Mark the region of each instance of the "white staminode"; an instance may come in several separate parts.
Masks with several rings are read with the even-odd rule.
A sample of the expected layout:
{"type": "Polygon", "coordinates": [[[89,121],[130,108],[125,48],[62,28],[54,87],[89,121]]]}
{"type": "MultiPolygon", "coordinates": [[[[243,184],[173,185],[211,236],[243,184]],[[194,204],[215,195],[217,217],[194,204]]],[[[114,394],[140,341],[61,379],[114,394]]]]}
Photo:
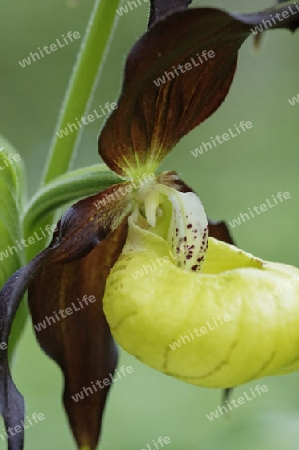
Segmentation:
{"type": "Polygon", "coordinates": [[[183,269],[196,271],[200,271],[203,263],[208,243],[208,221],[202,204],[199,198],[193,192],[183,193],[162,184],[156,184],[144,195],[145,213],[146,219],[151,226],[155,226],[156,221],[156,217],[159,211],[159,194],[166,196],[172,205],[172,214],[168,231],[167,240],[172,249],[177,265],[183,269]]]}
{"type": "Polygon", "coordinates": [[[177,255],[178,266],[187,270],[199,271],[202,266],[208,242],[208,221],[202,204],[199,198],[193,192],[181,193],[174,189],[169,189],[170,193],[168,197],[173,206],[171,221],[167,239],[173,250],[173,253],[177,255]]]}
{"type": "Polygon", "coordinates": [[[145,208],[145,215],[148,222],[152,227],[156,227],[156,221],[160,200],[160,195],[158,191],[155,189],[151,189],[147,194],[144,202],[145,208]]]}

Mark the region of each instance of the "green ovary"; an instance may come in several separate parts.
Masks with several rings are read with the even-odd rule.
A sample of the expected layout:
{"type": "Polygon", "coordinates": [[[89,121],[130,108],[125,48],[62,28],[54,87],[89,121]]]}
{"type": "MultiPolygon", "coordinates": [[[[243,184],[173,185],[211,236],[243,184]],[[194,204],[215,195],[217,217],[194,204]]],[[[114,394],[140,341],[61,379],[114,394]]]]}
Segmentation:
{"type": "Polygon", "coordinates": [[[169,252],[170,248],[166,241],[154,234],[135,226],[130,228],[127,242],[121,255],[108,277],[104,299],[104,310],[113,335],[118,343],[127,351],[151,367],[189,383],[202,386],[223,388],[236,386],[260,377],[288,373],[299,370],[299,270],[290,266],[262,261],[234,247],[210,238],[204,266],[200,273],[182,270],[175,265],[169,252]],[[172,349],[174,342],[180,342],[182,346],[172,349]]]}

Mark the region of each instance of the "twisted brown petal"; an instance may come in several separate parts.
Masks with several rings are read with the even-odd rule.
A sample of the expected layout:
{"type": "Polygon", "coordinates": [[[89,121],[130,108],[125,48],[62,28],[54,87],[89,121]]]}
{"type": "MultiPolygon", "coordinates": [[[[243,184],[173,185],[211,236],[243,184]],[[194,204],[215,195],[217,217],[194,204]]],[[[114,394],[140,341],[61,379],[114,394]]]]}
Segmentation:
{"type": "Polygon", "coordinates": [[[192,2],[192,0],[151,0],[151,5],[149,22],[149,26],[153,25],[160,20],[165,16],[177,10],[186,9],[192,2]]]}
{"type": "MultiPolygon", "coordinates": [[[[41,322],[46,319],[47,325],[43,331],[36,332],[38,340],[48,355],[58,362],[65,375],[65,386],[64,401],[74,435],[79,446],[85,444],[94,450],[98,438],[108,387],[83,400],[81,404],[72,401],[71,395],[81,390],[86,383],[101,378],[114,371],[117,355],[110,332],[102,312],[102,298],[106,279],[112,266],[120,253],[126,237],[127,217],[131,210],[131,194],[126,189],[129,183],[112,186],[101,193],[85,199],[72,206],[62,217],[49,247],[34,258],[30,263],[19,270],[7,281],[0,294],[0,335],[1,343],[7,343],[13,319],[26,289],[30,287],[29,301],[34,320],[41,322]],[[94,296],[96,300],[90,301],[82,311],[74,311],[72,317],[64,317],[56,324],[47,323],[46,315],[61,314],[59,310],[68,308],[70,304],[85,295],[94,296]],[[95,418],[91,419],[92,413],[96,413],[95,418]]],[[[23,399],[12,381],[8,365],[7,350],[1,350],[0,355],[0,407],[7,427],[19,426],[24,414],[24,404],[23,399]]],[[[23,430],[8,438],[9,450],[23,450],[23,430]]]]}
{"type": "Polygon", "coordinates": [[[263,20],[271,21],[271,15],[289,11],[289,17],[272,25],[270,29],[281,28],[296,29],[299,24],[299,14],[290,15],[289,4],[253,14],[233,14],[217,9],[199,8],[176,12],[155,23],[141,38],[132,49],[127,59],[124,82],[118,108],[109,118],[99,138],[99,153],[108,166],[120,175],[129,177],[139,171],[153,171],[180,139],[216,111],[226,97],[233,79],[236,67],[238,51],[243,43],[251,33],[254,27],[261,24],[263,20]]]}
{"type": "Polygon", "coordinates": [[[127,224],[126,218],[121,226],[96,247],[85,257],[77,261],[67,264],[49,265],[42,270],[39,276],[35,278],[29,289],[29,304],[37,339],[43,349],[61,368],[65,378],[65,386],[63,398],[65,407],[73,433],[79,448],[86,446],[92,450],[96,448],[101,427],[102,417],[108,392],[112,383],[113,375],[117,361],[117,350],[103,312],[102,302],[106,279],[112,267],[120,254],[126,238],[127,224]],[[109,379],[109,384],[105,385],[102,384],[105,379],[109,379]]]}

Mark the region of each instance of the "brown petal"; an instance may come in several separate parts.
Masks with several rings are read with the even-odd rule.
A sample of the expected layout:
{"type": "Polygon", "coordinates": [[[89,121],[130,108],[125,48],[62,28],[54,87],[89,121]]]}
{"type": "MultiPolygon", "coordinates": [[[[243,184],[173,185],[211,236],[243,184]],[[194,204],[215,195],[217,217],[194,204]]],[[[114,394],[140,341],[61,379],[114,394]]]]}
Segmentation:
{"type": "Polygon", "coordinates": [[[180,178],[176,171],[165,171],[158,174],[157,178],[157,182],[165,185],[171,188],[173,188],[179,191],[180,192],[194,192],[193,189],[182,180],[180,178]]]}
{"type": "Polygon", "coordinates": [[[165,16],[177,10],[186,9],[191,2],[192,4],[192,0],[151,0],[151,5],[149,23],[149,27],[153,25],[160,20],[165,16]]]}
{"type": "MultiPolygon", "coordinates": [[[[263,20],[271,20],[271,14],[288,10],[286,5],[259,13],[239,15],[225,12],[218,9],[200,8],[177,12],[156,23],[135,45],[128,56],[122,93],[118,103],[118,107],[109,118],[99,138],[99,153],[107,165],[119,175],[130,177],[140,169],[144,171],[154,171],[158,165],[181,138],[211,115],[221,105],[227,94],[233,79],[237,61],[238,51],[242,44],[251,33],[251,29],[263,20]],[[214,52],[216,57],[201,57],[202,64],[198,58],[204,50],[214,52]],[[160,77],[164,77],[164,84],[156,85],[160,77]],[[177,72],[179,63],[186,73],[177,72]],[[191,64],[192,70],[185,69],[186,63],[191,64]],[[173,73],[166,76],[165,71],[173,73]]],[[[281,28],[295,29],[299,26],[298,13],[274,25],[270,29],[281,28]]]]}
{"type": "MultiPolygon", "coordinates": [[[[2,343],[7,343],[12,323],[21,300],[28,287],[33,282],[29,301],[38,318],[49,306],[44,300],[45,296],[54,308],[60,308],[61,302],[66,300],[68,292],[60,292],[60,283],[72,290],[73,296],[78,288],[80,295],[81,283],[88,293],[88,285],[92,291],[97,283],[97,308],[89,305],[82,315],[87,320],[91,320],[91,324],[84,322],[88,330],[99,335],[97,342],[99,353],[99,358],[104,357],[101,362],[104,374],[109,369],[113,370],[116,356],[105,320],[98,310],[107,275],[122,247],[126,234],[126,219],[131,210],[131,194],[124,189],[129,183],[112,186],[99,194],[85,199],[72,206],[62,217],[58,224],[58,228],[49,247],[34,258],[30,263],[19,270],[7,281],[0,294],[0,338],[2,343]],[[95,319],[90,319],[91,309],[99,321],[95,330],[95,319]],[[36,280],[38,278],[43,281],[44,291],[36,280]],[[61,263],[73,263],[66,270],[61,263]],[[105,238],[109,238],[109,243],[105,244],[105,238]],[[79,261],[89,253],[91,255],[79,261]],[[56,297],[57,304],[53,305],[56,297]]],[[[8,365],[7,350],[0,350],[0,412],[4,417],[6,427],[19,425],[24,416],[24,404],[23,399],[12,381],[8,365]]],[[[78,367],[73,365],[74,372],[71,378],[66,368],[69,368],[70,346],[74,339],[72,332],[84,333],[83,326],[79,331],[76,323],[73,330],[62,336],[66,339],[61,346],[59,355],[57,355],[57,342],[53,339],[53,351],[49,341],[43,342],[48,353],[63,366],[66,372],[65,406],[72,414],[70,418],[71,425],[78,428],[76,439],[88,440],[86,426],[76,414],[76,410],[69,407],[69,394],[75,385],[76,375],[80,381],[82,377],[81,372],[75,371],[78,367]],[[68,350],[66,360],[60,358],[64,348],[68,350]],[[70,388],[68,382],[69,378],[72,384],[70,388]]],[[[23,450],[23,431],[9,438],[9,450],[23,450]]],[[[88,356],[89,349],[86,343],[91,336],[86,334],[80,349],[82,361],[88,356]]],[[[100,428],[100,418],[98,418],[98,428],[95,432],[95,423],[90,431],[89,440],[93,443],[100,428]]],[[[104,400],[107,393],[103,391],[99,408],[104,407],[104,400]]],[[[96,376],[99,360],[94,360],[96,376]]],[[[91,368],[92,361],[88,361],[88,368],[91,368]]],[[[73,348],[74,353],[78,350],[73,348]]]]}
{"type": "MultiPolygon", "coordinates": [[[[7,346],[13,320],[15,316],[20,302],[27,288],[28,284],[37,273],[51,253],[50,249],[46,253],[39,255],[26,266],[20,269],[8,280],[0,293],[0,340],[1,344],[0,357],[0,413],[3,415],[6,428],[14,429],[17,425],[21,426],[24,419],[24,400],[12,380],[8,362],[8,355],[7,346]]],[[[9,435],[8,446],[8,450],[22,450],[24,442],[24,430],[23,426],[20,432],[9,435]]]]}
{"type": "Polygon", "coordinates": [[[209,236],[229,244],[235,245],[233,240],[229,232],[229,230],[225,222],[223,221],[215,221],[209,220],[209,225],[208,223],[209,231],[209,236]]]}
{"type": "Polygon", "coordinates": [[[86,255],[100,242],[107,237],[109,233],[117,228],[125,217],[129,214],[132,208],[131,201],[131,194],[125,189],[131,184],[128,182],[110,186],[100,193],[82,200],[72,206],[62,217],[58,224],[58,228],[53,237],[50,247],[56,248],[55,257],[55,262],[67,262],[76,260],[86,255]]]}
{"type": "Polygon", "coordinates": [[[65,376],[64,404],[79,449],[85,445],[92,450],[96,448],[100,431],[103,412],[110,385],[101,388],[96,384],[97,380],[101,382],[106,378],[111,382],[117,361],[117,350],[103,312],[102,303],[106,279],[121,251],[125,241],[127,232],[127,220],[125,219],[120,227],[85,257],[73,263],[53,265],[45,267],[31,285],[29,291],[29,303],[38,342],[46,353],[59,364],[65,376]],[[96,297],[90,304],[88,299],[83,300],[84,295],[96,297]],[[37,331],[38,323],[43,323],[45,328],[37,331]],[[78,392],[83,398],[77,397],[78,392]]]}

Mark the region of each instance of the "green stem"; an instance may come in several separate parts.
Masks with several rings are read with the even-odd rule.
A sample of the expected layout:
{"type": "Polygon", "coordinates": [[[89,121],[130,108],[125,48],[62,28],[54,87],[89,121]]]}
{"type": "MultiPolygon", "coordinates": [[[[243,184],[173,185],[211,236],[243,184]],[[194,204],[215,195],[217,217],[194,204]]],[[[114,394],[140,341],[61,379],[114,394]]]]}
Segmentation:
{"type": "Polygon", "coordinates": [[[66,128],[68,124],[76,123],[75,119],[80,118],[87,112],[97,85],[100,73],[106,54],[106,49],[110,42],[116,22],[116,10],[122,0],[96,0],[77,59],[62,106],[61,113],[54,134],[43,179],[41,184],[47,184],[57,177],[67,172],[70,167],[81,136],[82,129],[80,128],[59,139],[57,133],[62,129],[66,128]]]}

